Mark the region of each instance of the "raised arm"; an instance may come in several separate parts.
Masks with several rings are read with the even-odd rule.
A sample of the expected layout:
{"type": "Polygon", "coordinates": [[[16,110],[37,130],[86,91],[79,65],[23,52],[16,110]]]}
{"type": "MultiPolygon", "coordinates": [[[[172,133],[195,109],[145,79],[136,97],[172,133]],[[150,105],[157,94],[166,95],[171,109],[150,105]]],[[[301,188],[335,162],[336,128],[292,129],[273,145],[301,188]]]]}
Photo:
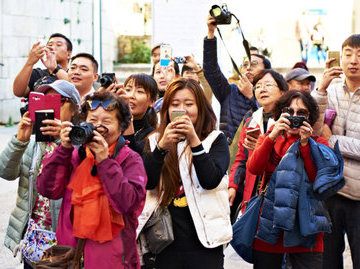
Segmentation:
{"type": "Polygon", "coordinates": [[[226,96],[230,94],[230,85],[220,69],[217,58],[217,42],[216,38],[214,34],[216,27],[217,26],[213,24],[216,20],[211,16],[209,15],[207,20],[208,30],[208,34],[204,41],[203,60],[203,67],[204,75],[210,86],[215,96],[219,100],[220,104],[226,97],[226,96]]]}
{"type": "Polygon", "coordinates": [[[18,96],[19,97],[26,97],[28,94],[30,90],[28,86],[32,74],[33,68],[33,67],[39,60],[39,59],[45,55],[45,46],[40,44],[40,42],[36,42],[32,47],[29,53],[28,58],[25,64],[21,70],[15,78],[13,84],[13,89],[14,95],[18,96]]]}

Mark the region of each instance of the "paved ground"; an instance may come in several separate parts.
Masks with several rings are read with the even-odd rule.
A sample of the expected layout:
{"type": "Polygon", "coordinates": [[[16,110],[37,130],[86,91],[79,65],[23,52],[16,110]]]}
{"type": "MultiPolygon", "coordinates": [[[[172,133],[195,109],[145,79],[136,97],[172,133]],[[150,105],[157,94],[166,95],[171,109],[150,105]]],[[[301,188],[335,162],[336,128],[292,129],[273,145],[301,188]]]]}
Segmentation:
{"type": "MultiPolygon", "coordinates": [[[[9,217],[11,211],[15,204],[16,197],[17,181],[18,180],[9,182],[0,178],[0,247],[0,269],[19,269],[24,267],[19,263],[19,258],[14,258],[9,250],[3,246],[4,238],[9,217]]],[[[240,259],[239,257],[230,246],[224,251],[225,257],[225,269],[248,269],[252,268],[252,265],[240,259]]],[[[16,126],[8,128],[0,127],[0,152],[3,150],[7,143],[10,139],[12,135],[16,133],[16,126]]],[[[347,245],[347,249],[345,253],[345,269],[350,269],[352,268],[350,252],[347,245]]]]}

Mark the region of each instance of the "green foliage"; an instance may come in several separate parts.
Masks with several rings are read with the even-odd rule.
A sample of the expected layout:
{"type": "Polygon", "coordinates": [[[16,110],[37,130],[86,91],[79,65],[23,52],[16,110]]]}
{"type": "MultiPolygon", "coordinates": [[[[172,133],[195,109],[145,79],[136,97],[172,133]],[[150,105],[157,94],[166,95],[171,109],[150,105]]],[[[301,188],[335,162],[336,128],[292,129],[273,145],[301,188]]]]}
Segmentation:
{"type": "Polygon", "coordinates": [[[117,62],[122,63],[150,63],[151,55],[151,50],[150,48],[146,46],[144,41],[139,41],[131,40],[132,54],[128,55],[126,55],[117,62]]]}

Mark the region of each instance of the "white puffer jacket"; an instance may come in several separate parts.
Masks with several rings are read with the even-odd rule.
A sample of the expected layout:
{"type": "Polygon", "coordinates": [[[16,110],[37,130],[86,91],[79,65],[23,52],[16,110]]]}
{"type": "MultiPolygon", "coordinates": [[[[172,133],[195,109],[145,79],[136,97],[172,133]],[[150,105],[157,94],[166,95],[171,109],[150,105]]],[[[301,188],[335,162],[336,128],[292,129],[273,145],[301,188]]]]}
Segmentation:
{"type": "MultiPolygon", "coordinates": [[[[344,159],[344,171],[343,173],[346,181],[345,185],[338,193],[352,200],[360,200],[360,87],[355,91],[352,98],[344,80],[336,80],[331,83],[327,90],[327,94],[320,93],[316,90],[312,91],[312,95],[316,100],[319,106],[320,112],[320,121],[324,123],[325,109],[328,108],[336,110],[337,115],[332,126],[332,134],[333,134],[329,140],[330,147],[333,147],[336,141],[339,141],[340,150],[344,159]]],[[[321,130],[316,130],[317,132],[321,132],[321,130]]]]}
{"type": "MultiPolygon", "coordinates": [[[[198,237],[203,246],[209,248],[213,248],[228,243],[232,238],[232,228],[230,220],[230,210],[228,198],[228,177],[226,174],[220,183],[215,189],[209,190],[203,189],[199,183],[194,166],[192,166],[192,176],[191,178],[188,170],[189,165],[188,154],[182,154],[179,163],[179,167],[182,181],[190,212],[193,219],[198,237]]],[[[144,209],[139,219],[139,223],[137,231],[138,235],[151,215],[158,205],[157,196],[153,191],[148,190],[144,209]]],[[[219,131],[213,131],[206,139],[201,142],[206,152],[209,152],[212,144],[220,133],[219,131]]],[[[151,150],[155,149],[157,142],[157,133],[149,136],[151,150]]],[[[186,145],[186,141],[178,142],[177,149],[179,157],[186,145]]]]}

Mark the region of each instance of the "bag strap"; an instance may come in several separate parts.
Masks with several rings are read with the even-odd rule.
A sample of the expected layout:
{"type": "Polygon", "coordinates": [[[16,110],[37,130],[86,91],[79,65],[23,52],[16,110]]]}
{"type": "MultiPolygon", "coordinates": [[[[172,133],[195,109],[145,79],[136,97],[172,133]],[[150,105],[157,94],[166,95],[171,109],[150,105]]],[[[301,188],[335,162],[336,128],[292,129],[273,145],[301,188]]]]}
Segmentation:
{"type": "Polygon", "coordinates": [[[80,237],[77,241],[77,246],[75,252],[73,263],[73,269],[80,269],[81,267],[81,257],[83,253],[85,244],[86,243],[86,239],[80,239],[80,237]]]}
{"type": "Polygon", "coordinates": [[[32,213],[32,209],[33,191],[33,180],[35,172],[35,170],[39,155],[39,153],[41,150],[39,143],[40,142],[35,142],[35,145],[32,157],[32,160],[29,172],[28,184],[29,189],[29,193],[28,198],[29,196],[28,205],[28,217],[29,217],[28,221],[30,221],[32,213]]]}

